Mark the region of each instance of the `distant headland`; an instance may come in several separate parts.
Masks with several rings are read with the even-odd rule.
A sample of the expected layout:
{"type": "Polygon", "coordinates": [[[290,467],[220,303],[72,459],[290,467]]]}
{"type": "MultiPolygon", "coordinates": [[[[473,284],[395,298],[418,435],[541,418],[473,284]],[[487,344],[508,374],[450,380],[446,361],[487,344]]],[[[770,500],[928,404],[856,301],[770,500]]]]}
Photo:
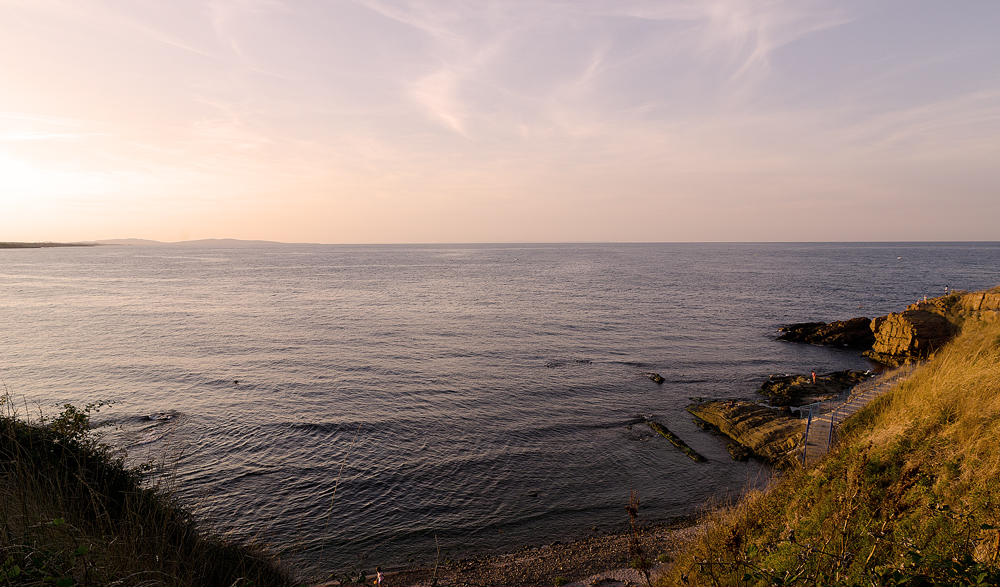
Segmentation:
{"type": "Polygon", "coordinates": [[[98,244],[104,245],[139,246],[194,246],[235,248],[242,247],[251,247],[265,245],[278,245],[289,244],[275,241],[259,240],[247,240],[226,238],[218,239],[213,238],[172,242],[165,242],[153,240],[133,238],[128,238],[124,239],[110,239],[94,241],[98,244]]]}
{"type": "Polygon", "coordinates": [[[47,242],[0,242],[0,249],[42,248],[63,247],[85,247],[98,246],[98,243],[69,243],[47,242]]]}
{"type": "Polygon", "coordinates": [[[0,242],[0,249],[40,248],[63,247],[125,246],[193,246],[231,248],[252,247],[266,245],[280,245],[289,244],[275,241],[230,239],[205,239],[171,242],[164,242],[145,239],[128,238],[124,239],[109,239],[93,241],[68,243],[54,242],[0,242]]]}

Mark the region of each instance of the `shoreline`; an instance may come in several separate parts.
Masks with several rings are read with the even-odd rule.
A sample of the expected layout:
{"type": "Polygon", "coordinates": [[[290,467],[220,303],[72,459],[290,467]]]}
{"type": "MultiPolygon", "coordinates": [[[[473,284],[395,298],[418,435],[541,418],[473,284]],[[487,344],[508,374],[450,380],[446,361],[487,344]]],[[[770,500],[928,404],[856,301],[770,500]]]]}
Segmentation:
{"type": "MultiPolygon", "coordinates": [[[[630,532],[626,530],[565,542],[557,541],[550,544],[524,547],[516,551],[457,560],[438,567],[435,580],[434,569],[423,567],[383,572],[391,587],[422,587],[458,585],[479,586],[501,585],[515,587],[529,587],[554,584],[558,578],[565,582],[558,583],[570,587],[587,587],[592,586],[613,587],[644,584],[645,580],[639,572],[629,567],[629,544],[630,532]]],[[[640,530],[640,542],[646,557],[655,562],[651,573],[654,578],[668,569],[680,548],[702,532],[706,528],[701,515],[692,515],[664,524],[651,525],[640,530]]],[[[353,583],[335,581],[323,581],[312,587],[337,587],[353,583]]],[[[376,576],[366,574],[366,582],[372,581],[376,576]]]]}

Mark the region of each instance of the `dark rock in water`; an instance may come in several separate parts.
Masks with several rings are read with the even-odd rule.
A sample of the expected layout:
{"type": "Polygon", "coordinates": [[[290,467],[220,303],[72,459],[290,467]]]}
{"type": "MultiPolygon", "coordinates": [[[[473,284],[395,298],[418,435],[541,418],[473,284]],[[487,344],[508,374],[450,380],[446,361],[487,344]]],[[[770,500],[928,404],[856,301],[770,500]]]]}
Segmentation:
{"type": "Polygon", "coordinates": [[[864,371],[845,370],[816,376],[814,384],[811,376],[803,375],[772,375],[759,387],[758,392],[767,397],[771,405],[776,407],[789,406],[799,406],[831,399],[872,376],[870,372],[864,371]]]}
{"type": "Polygon", "coordinates": [[[693,423],[700,428],[711,431],[716,430],[712,426],[703,420],[697,418],[693,418],[693,423]]]}
{"type": "Polygon", "coordinates": [[[654,421],[649,421],[648,424],[652,429],[667,439],[673,444],[684,452],[693,460],[704,463],[707,459],[695,451],[668,429],[664,426],[654,421]]]}
{"type": "Polygon", "coordinates": [[[658,384],[662,384],[664,382],[664,378],[660,375],[656,373],[648,373],[648,377],[656,383],[658,384]]]}
{"type": "Polygon", "coordinates": [[[727,450],[733,459],[739,461],[746,461],[752,456],[753,452],[736,442],[727,444],[727,450]]]}
{"type": "Polygon", "coordinates": [[[875,341],[871,326],[872,321],[866,317],[858,317],[845,321],[835,321],[828,324],[816,322],[793,324],[781,327],[778,339],[793,342],[799,342],[811,344],[862,349],[870,348],[875,341]]]}
{"type": "Polygon", "coordinates": [[[798,466],[798,448],[805,432],[805,421],[782,414],[779,410],[746,402],[729,401],[725,402],[714,401],[688,406],[688,411],[703,420],[765,461],[779,468],[789,468],[798,466]]]}
{"type": "Polygon", "coordinates": [[[779,340],[791,340],[795,342],[802,342],[797,338],[804,335],[804,333],[812,332],[821,327],[826,326],[826,322],[805,322],[786,325],[779,328],[778,331],[786,334],[779,336],[779,340]]]}

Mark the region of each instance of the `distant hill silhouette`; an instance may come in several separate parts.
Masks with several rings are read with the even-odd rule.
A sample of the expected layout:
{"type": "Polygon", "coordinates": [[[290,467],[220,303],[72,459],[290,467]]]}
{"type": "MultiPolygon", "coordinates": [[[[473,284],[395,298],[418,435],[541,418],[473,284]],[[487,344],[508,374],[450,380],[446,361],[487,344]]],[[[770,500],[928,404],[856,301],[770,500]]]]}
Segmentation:
{"type": "Polygon", "coordinates": [[[290,244],[274,241],[230,239],[205,239],[171,242],[164,242],[146,239],[128,238],[126,239],[109,239],[94,241],[98,244],[105,245],[144,246],[188,246],[211,247],[228,248],[251,247],[265,245],[273,245],[290,244]]]}

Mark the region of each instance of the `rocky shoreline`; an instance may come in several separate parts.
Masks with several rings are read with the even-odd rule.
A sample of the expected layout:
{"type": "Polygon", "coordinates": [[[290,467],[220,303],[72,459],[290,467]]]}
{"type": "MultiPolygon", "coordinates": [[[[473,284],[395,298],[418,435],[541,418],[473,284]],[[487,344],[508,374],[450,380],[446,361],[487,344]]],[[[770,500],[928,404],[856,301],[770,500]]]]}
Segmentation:
{"type": "MultiPolygon", "coordinates": [[[[922,300],[908,306],[904,311],[873,319],[858,317],[843,321],[795,323],[779,328],[778,340],[862,350],[862,354],[876,362],[892,367],[926,359],[958,334],[964,321],[973,315],[986,318],[1000,315],[1000,286],[989,290],[971,293],[960,291],[936,298],[922,300]]],[[[871,376],[871,372],[844,371],[820,375],[771,375],[757,391],[766,398],[766,404],[742,401],[696,403],[688,407],[698,424],[719,432],[733,440],[728,449],[735,460],[754,456],[780,469],[798,466],[798,454],[806,423],[792,415],[790,408],[833,399],[871,376]]]]}
{"type": "MultiPolygon", "coordinates": [[[[502,585],[516,587],[551,585],[619,587],[645,584],[642,576],[629,565],[629,533],[616,533],[536,547],[528,547],[514,553],[459,560],[435,569],[410,569],[386,574],[390,584],[396,587],[467,586],[502,585]]],[[[873,319],[862,317],[829,323],[808,322],[781,327],[778,340],[864,350],[863,355],[890,367],[927,358],[957,334],[964,320],[971,316],[1000,319],[1000,287],[982,292],[960,292],[912,304],[904,311],[873,319]]],[[[818,375],[772,374],[758,390],[768,404],[741,401],[718,401],[697,403],[688,407],[699,425],[730,437],[730,452],[734,459],[758,458],[780,469],[799,466],[799,450],[805,429],[805,421],[793,415],[791,408],[834,398],[872,376],[872,372],[842,371],[818,375]]],[[[649,557],[660,561],[653,571],[654,577],[668,569],[674,554],[706,528],[691,518],[672,525],[646,528],[641,535],[642,547],[649,557]]],[[[339,586],[340,582],[327,582],[317,587],[339,586]]]]}
{"type": "Polygon", "coordinates": [[[744,460],[752,455],[778,468],[794,467],[798,460],[798,448],[803,438],[805,430],[805,421],[776,409],[746,401],[714,401],[689,406],[687,410],[712,429],[722,433],[744,450],[739,450],[737,446],[729,445],[729,451],[735,460],[744,460]]]}
{"type": "Polygon", "coordinates": [[[962,324],[969,316],[1000,312],[1000,287],[978,292],[954,291],[944,296],[922,300],[909,305],[904,311],[876,318],[858,317],[846,321],[797,323],[780,327],[778,340],[828,346],[844,347],[864,350],[863,355],[879,363],[892,367],[928,358],[957,334],[962,324]]]}
{"type": "MultiPolygon", "coordinates": [[[[531,587],[559,584],[569,587],[618,587],[644,585],[645,581],[637,571],[629,567],[629,532],[605,534],[565,543],[559,542],[540,546],[526,547],[514,553],[491,555],[454,561],[437,569],[413,569],[385,573],[388,584],[394,587],[468,586],[479,587],[498,585],[513,587],[531,587]]],[[[703,531],[704,527],[696,522],[696,518],[686,518],[671,524],[646,527],[640,532],[640,543],[647,556],[658,562],[651,571],[654,578],[666,570],[680,548],[703,531]]],[[[316,587],[333,587],[352,584],[334,581],[323,583],[316,587]]],[[[366,583],[370,584],[374,576],[366,576],[366,583]]]]}

